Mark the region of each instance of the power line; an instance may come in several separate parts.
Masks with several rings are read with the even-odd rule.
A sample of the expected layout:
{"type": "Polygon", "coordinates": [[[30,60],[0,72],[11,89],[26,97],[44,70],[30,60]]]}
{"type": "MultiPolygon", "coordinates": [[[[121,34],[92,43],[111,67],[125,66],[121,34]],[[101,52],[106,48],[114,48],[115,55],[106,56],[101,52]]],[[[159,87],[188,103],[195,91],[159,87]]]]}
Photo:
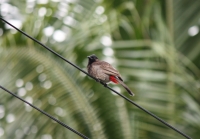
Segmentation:
{"type": "Polygon", "coordinates": [[[108,88],[117,94],[122,97],[129,102],[142,110],[156,119],[170,128],[174,130],[188,139],[193,139],[176,128],[166,122],[154,114],[142,107],[131,100],[123,95],[114,90],[108,86],[106,87],[108,88]]]}
{"type": "MultiPolygon", "coordinates": [[[[145,109],[128,98],[121,94],[111,88],[112,87],[107,86],[107,84],[101,82],[99,82],[107,88],[109,89],[123,98],[129,102],[145,112],[153,117],[159,121],[175,131],[183,136],[188,139],[193,139],[187,135],[171,125],[166,122],[160,118],[149,111],[145,109]]],[[[40,42],[34,38],[24,32],[13,25],[5,20],[1,17],[0,18],[0,19],[14,28],[18,31],[25,35],[26,36],[39,44],[54,54],[59,57],[63,60],[76,68],[90,77],[97,81],[97,79],[90,75],[85,71],[81,69],[81,68],[69,61],[59,54],[54,51],[50,48],[40,42]]]]}
{"type": "Polygon", "coordinates": [[[22,101],[29,105],[38,111],[50,118],[58,123],[64,127],[70,130],[75,133],[81,137],[85,139],[89,139],[89,138],[77,131],[72,128],[64,123],[55,118],[46,112],[42,110],[30,103],[18,96],[12,92],[5,88],[0,85],[0,88],[12,95],[22,101]]]}

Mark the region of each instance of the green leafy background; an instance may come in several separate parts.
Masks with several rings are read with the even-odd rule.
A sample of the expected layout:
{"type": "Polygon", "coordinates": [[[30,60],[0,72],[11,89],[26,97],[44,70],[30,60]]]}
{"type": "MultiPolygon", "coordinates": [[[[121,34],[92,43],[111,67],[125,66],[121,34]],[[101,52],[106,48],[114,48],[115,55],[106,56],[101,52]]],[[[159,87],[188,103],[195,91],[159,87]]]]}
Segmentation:
{"type": "MultiPolygon", "coordinates": [[[[199,138],[200,124],[200,41],[199,27],[200,19],[200,1],[177,0],[175,1],[169,0],[66,0],[9,0],[0,3],[0,15],[5,19],[16,25],[16,23],[21,23],[20,29],[37,39],[86,71],[87,59],[88,55],[95,54],[101,59],[105,60],[113,64],[120,72],[124,78],[125,82],[135,94],[135,97],[130,97],[121,86],[109,85],[115,89],[128,97],[138,104],[147,109],[193,138],[199,138]]],[[[0,22],[0,84],[58,119],[92,139],[175,139],[184,138],[158,121],[124,100],[60,59],[20,33],[0,22]]],[[[0,90],[0,138],[5,139],[58,139],[62,138],[71,139],[79,139],[80,137],[59,125],[48,118],[2,90],[0,90]]]]}

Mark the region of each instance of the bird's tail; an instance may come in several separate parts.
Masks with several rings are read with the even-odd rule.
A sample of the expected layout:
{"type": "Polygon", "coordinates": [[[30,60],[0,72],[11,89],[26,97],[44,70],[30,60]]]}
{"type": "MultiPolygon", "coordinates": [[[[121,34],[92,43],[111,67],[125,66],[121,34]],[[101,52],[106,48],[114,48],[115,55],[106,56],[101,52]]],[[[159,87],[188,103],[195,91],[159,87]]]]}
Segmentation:
{"type": "Polygon", "coordinates": [[[118,81],[127,91],[131,96],[134,96],[134,94],[128,87],[124,82],[118,79],[118,81]]]}

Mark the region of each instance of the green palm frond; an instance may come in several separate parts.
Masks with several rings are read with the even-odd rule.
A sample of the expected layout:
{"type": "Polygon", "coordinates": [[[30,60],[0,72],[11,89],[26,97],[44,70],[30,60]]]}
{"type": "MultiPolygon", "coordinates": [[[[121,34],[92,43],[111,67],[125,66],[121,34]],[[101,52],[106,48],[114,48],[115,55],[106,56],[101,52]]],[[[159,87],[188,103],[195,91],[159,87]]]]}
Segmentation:
{"type": "MultiPolygon", "coordinates": [[[[198,138],[199,124],[199,84],[200,72],[199,57],[198,20],[199,15],[198,8],[200,3],[197,1],[190,3],[185,0],[181,1],[162,1],[158,0],[146,1],[112,0],[108,1],[92,0],[47,1],[47,3],[41,3],[38,1],[31,1],[35,4],[27,9],[28,2],[16,1],[11,0],[10,4],[17,7],[23,20],[21,29],[30,35],[39,40],[69,60],[85,70],[87,63],[86,55],[95,54],[101,59],[107,60],[113,64],[120,72],[124,78],[125,82],[136,95],[132,100],[144,107],[187,134],[194,138],[198,138]],[[59,31],[64,34],[65,38],[61,41],[55,39],[56,35],[59,31]],[[41,13],[46,9],[46,14],[41,13]],[[191,30],[193,26],[193,32],[191,30]]],[[[42,48],[37,44],[20,33],[15,33],[6,30],[0,39],[0,59],[1,63],[0,68],[0,84],[24,98],[30,101],[35,105],[46,111],[80,132],[91,138],[104,139],[134,139],[142,138],[149,139],[156,138],[161,139],[176,138],[182,138],[179,134],[168,128],[156,120],[112,93],[80,72],[42,48]]],[[[50,135],[54,138],[80,138],[76,135],[68,131],[31,108],[2,91],[0,91],[0,106],[4,111],[0,124],[4,131],[2,138],[22,138],[37,139],[50,135]],[[16,118],[12,121],[13,116],[16,118]]],[[[128,96],[123,88],[110,84],[114,89],[128,96]]]]}

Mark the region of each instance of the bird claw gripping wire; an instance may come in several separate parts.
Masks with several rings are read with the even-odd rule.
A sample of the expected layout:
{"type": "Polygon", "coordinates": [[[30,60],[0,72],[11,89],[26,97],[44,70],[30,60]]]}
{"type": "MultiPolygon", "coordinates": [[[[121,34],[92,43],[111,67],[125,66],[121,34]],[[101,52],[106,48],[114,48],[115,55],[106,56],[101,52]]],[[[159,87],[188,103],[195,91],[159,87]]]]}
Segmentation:
{"type": "Polygon", "coordinates": [[[109,86],[105,83],[103,84],[105,88],[106,87],[109,86]]]}
{"type": "Polygon", "coordinates": [[[100,80],[96,78],[96,80],[95,78],[96,82],[102,82],[100,80]]]}
{"type": "Polygon", "coordinates": [[[96,82],[102,83],[101,84],[105,87],[109,86],[108,85],[97,78],[95,78],[96,82]]]}
{"type": "Polygon", "coordinates": [[[107,84],[101,81],[100,82],[103,86],[107,88],[109,86],[107,84]]]}

